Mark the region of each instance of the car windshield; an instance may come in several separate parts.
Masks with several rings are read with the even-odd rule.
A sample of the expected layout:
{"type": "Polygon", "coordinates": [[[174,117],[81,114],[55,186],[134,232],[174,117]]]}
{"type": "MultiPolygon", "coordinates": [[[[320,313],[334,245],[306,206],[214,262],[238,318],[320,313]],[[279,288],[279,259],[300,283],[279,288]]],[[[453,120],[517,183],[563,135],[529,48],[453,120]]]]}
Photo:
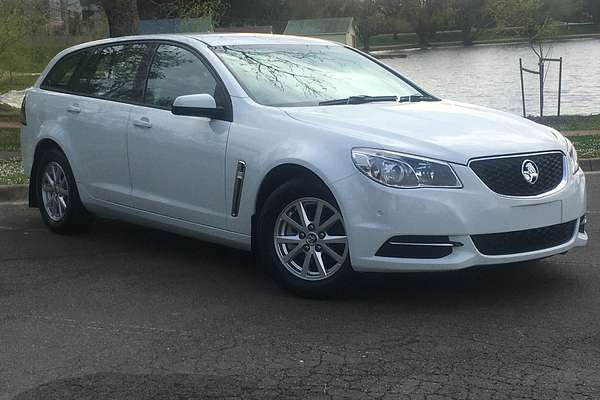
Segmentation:
{"type": "Polygon", "coordinates": [[[313,106],[332,100],[349,98],[355,96],[418,96],[423,94],[396,75],[359,53],[338,45],[240,45],[214,47],[213,50],[230,70],[247,92],[254,100],[263,105],[287,107],[298,106],[313,106]]]}

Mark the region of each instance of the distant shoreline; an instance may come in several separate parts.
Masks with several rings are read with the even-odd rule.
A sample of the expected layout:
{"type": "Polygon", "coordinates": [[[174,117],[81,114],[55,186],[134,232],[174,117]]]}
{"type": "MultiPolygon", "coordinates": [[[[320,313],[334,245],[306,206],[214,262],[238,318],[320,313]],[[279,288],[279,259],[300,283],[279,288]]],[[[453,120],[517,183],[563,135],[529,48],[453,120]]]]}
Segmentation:
{"type": "MultiPolygon", "coordinates": [[[[431,47],[423,48],[413,44],[384,45],[382,46],[371,46],[370,54],[377,58],[407,57],[407,52],[419,50],[429,50],[441,48],[465,48],[483,46],[496,46],[520,44],[527,44],[529,40],[521,38],[508,39],[504,38],[499,39],[475,41],[472,46],[464,46],[460,41],[446,42],[433,42],[431,47]]],[[[579,40],[591,40],[600,38],[600,33],[594,33],[592,34],[566,35],[541,40],[544,42],[561,42],[579,40]]]]}

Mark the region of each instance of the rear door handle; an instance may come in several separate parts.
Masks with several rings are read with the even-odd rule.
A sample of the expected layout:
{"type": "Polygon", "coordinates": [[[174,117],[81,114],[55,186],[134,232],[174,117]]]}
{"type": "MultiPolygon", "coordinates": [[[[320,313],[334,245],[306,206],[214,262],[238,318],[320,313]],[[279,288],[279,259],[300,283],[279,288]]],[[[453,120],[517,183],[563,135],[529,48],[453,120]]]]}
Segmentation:
{"type": "Polygon", "coordinates": [[[134,120],[133,123],[135,126],[143,128],[150,128],[152,127],[152,123],[150,122],[149,118],[145,117],[141,117],[141,118],[134,120]]]}
{"type": "Polygon", "coordinates": [[[67,107],[67,112],[77,114],[81,112],[81,109],[78,104],[73,104],[67,107]]]}

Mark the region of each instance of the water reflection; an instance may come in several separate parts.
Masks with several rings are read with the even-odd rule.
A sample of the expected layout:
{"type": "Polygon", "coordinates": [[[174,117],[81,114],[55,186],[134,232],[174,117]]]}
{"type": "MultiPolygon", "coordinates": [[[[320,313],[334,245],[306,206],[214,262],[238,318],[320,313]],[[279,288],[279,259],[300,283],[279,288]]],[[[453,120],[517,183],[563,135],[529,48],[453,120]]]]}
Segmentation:
{"type": "MultiPolygon", "coordinates": [[[[382,60],[432,93],[446,99],[461,101],[494,108],[516,114],[522,113],[519,71],[519,58],[523,57],[524,65],[533,69],[537,69],[537,60],[530,48],[526,44],[494,45],[410,51],[407,58],[386,59],[382,60]]],[[[589,39],[557,42],[551,44],[548,56],[554,58],[563,57],[564,61],[563,82],[562,114],[583,114],[600,113],[600,39],[589,39]]],[[[558,95],[558,63],[551,63],[546,79],[545,104],[545,115],[552,115],[556,114],[558,95]]],[[[532,75],[525,75],[527,114],[539,115],[539,77],[532,75]]]]}

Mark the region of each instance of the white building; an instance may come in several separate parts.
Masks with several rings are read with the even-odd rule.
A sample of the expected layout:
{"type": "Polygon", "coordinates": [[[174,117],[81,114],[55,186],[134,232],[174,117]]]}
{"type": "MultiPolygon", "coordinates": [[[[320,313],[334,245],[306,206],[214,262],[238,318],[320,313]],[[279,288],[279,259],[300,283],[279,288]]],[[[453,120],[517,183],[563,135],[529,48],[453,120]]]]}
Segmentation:
{"type": "Polygon", "coordinates": [[[319,19],[293,20],[289,21],[284,32],[285,35],[303,36],[312,37],[339,42],[353,47],[357,47],[357,33],[354,24],[354,20],[351,16],[344,18],[329,18],[319,19]]]}

